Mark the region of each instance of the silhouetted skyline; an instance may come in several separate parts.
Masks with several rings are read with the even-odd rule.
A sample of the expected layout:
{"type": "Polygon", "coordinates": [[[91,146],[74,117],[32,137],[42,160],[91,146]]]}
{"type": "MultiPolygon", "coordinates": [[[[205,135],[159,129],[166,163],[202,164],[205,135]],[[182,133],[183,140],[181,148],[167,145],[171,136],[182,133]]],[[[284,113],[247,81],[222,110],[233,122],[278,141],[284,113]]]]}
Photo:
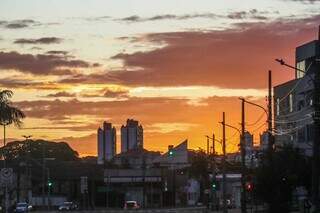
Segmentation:
{"type": "MultiPolygon", "coordinates": [[[[213,130],[219,139],[221,132],[219,124],[221,120],[221,112],[225,110],[227,122],[238,127],[240,120],[240,107],[239,96],[244,96],[262,105],[266,105],[267,70],[273,70],[274,85],[294,78],[294,73],[285,69],[274,62],[275,58],[284,58],[289,64],[294,64],[294,47],[316,38],[318,32],[320,1],[267,0],[261,1],[250,0],[227,3],[223,0],[215,1],[208,0],[194,1],[163,0],[158,2],[125,0],[121,1],[95,1],[85,2],[74,0],[63,1],[27,0],[29,1],[2,0],[0,4],[0,71],[0,88],[13,90],[15,94],[13,100],[27,115],[22,129],[8,128],[7,138],[22,139],[21,135],[32,134],[34,138],[63,141],[67,142],[82,155],[96,155],[96,129],[105,120],[112,123],[118,131],[127,118],[139,120],[144,129],[144,147],[153,150],[166,150],[169,144],[177,144],[184,139],[188,139],[190,148],[205,147],[206,143],[205,135],[211,135],[213,130]]],[[[233,130],[227,130],[227,137],[231,138],[227,150],[234,151],[239,138],[233,130]]],[[[251,123],[264,112],[252,107],[246,122],[251,123]]],[[[259,140],[259,133],[264,130],[263,125],[259,130],[254,126],[247,129],[254,132],[254,142],[259,140]]],[[[117,150],[120,150],[120,133],[117,137],[117,150]]],[[[222,149],[218,143],[217,151],[222,149]]]]}

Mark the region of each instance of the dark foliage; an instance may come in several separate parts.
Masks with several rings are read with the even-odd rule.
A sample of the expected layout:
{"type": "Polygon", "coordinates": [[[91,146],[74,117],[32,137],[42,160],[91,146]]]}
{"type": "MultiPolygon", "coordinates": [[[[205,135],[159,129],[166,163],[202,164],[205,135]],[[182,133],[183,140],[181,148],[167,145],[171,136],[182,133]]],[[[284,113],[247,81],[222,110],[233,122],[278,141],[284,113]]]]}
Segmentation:
{"type": "Polygon", "coordinates": [[[78,153],[71,148],[67,143],[63,142],[53,142],[42,140],[30,140],[26,141],[17,141],[9,142],[5,147],[1,147],[0,150],[1,153],[6,153],[6,159],[9,161],[19,161],[30,158],[35,159],[49,158],[53,158],[57,161],[74,161],[79,159],[78,153]]]}
{"type": "Polygon", "coordinates": [[[298,149],[295,149],[289,146],[286,146],[271,155],[267,153],[263,154],[260,165],[255,172],[254,185],[254,191],[258,198],[269,204],[269,212],[289,212],[292,203],[293,193],[296,187],[303,186],[308,189],[310,188],[311,174],[311,166],[310,159],[308,159],[300,153],[298,149]]]}

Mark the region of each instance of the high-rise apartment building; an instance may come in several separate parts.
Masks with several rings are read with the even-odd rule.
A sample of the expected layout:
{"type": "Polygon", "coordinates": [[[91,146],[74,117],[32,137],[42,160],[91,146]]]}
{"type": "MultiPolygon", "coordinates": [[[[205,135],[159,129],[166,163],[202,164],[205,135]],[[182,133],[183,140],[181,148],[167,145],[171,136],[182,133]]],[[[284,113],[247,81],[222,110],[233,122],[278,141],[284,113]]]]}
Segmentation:
{"type": "Polygon", "coordinates": [[[128,119],[126,125],[121,127],[121,152],[127,152],[128,150],[137,149],[142,149],[143,147],[143,128],[139,123],[138,121],[132,119],[128,119]]]}
{"type": "Polygon", "coordinates": [[[116,130],[114,126],[113,128],[111,123],[104,122],[103,124],[103,128],[102,129],[99,127],[97,132],[98,148],[98,164],[102,164],[107,160],[111,160],[116,154],[116,130]]]}

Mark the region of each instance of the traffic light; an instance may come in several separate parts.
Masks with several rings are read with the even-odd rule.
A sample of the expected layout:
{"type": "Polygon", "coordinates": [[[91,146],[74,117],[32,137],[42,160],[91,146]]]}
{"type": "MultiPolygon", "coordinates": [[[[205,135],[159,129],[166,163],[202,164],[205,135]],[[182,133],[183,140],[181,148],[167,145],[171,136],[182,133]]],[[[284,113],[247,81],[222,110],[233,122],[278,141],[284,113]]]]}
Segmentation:
{"type": "Polygon", "coordinates": [[[247,191],[252,191],[253,187],[252,183],[251,182],[247,182],[249,183],[246,183],[246,187],[247,191]]]}
{"type": "Polygon", "coordinates": [[[217,186],[216,182],[213,182],[211,185],[213,190],[216,190],[217,186]]]}
{"type": "Polygon", "coordinates": [[[48,180],[48,184],[47,182],[49,188],[50,187],[53,185],[53,184],[51,180],[48,180]]]}
{"type": "Polygon", "coordinates": [[[174,146],[173,145],[169,145],[168,148],[168,156],[171,157],[174,155],[174,149],[173,151],[174,146]]]}

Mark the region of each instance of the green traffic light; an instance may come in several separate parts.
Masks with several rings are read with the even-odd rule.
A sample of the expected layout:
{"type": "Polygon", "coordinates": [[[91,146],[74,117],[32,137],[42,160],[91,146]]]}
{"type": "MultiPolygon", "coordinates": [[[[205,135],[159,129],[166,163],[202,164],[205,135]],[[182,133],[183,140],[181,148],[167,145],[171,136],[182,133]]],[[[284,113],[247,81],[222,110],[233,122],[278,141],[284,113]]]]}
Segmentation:
{"type": "Polygon", "coordinates": [[[49,181],[48,184],[49,188],[50,187],[52,186],[52,182],[49,181]]]}
{"type": "Polygon", "coordinates": [[[216,184],[214,182],[212,185],[212,188],[216,189],[214,188],[216,188],[216,184]]]}
{"type": "Polygon", "coordinates": [[[171,156],[173,155],[173,151],[171,149],[169,152],[170,157],[171,156]]]}

